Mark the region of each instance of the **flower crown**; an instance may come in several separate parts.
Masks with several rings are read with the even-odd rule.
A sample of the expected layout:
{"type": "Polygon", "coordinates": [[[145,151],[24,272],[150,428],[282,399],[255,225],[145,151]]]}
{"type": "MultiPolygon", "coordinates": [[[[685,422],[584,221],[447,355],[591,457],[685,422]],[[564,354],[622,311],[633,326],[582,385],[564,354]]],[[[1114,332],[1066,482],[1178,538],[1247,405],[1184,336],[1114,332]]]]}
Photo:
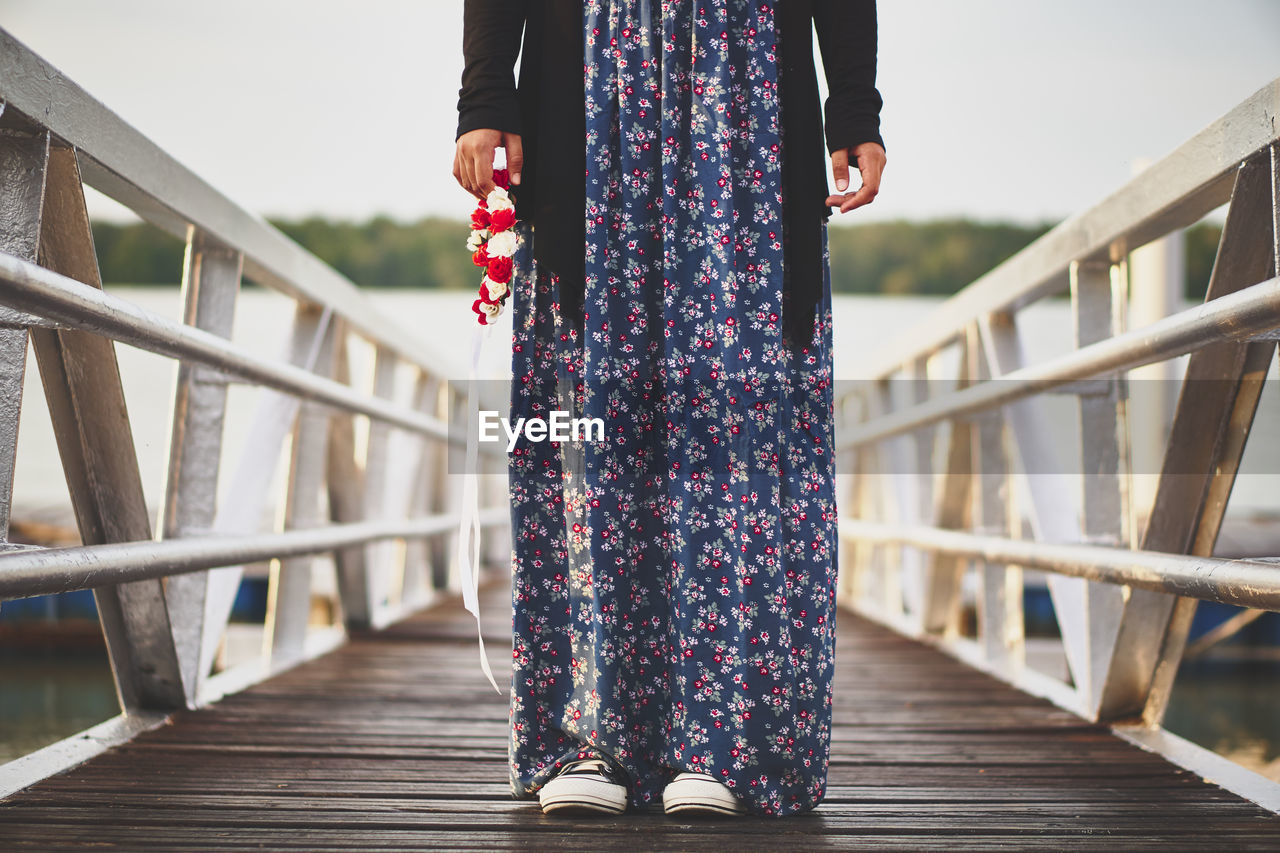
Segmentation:
{"type": "Polygon", "coordinates": [[[486,269],[479,290],[479,298],[474,301],[472,307],[480,324],[487,325],[502,312],[503,305],[510,294],[513,269],[513,259],[519,240],[513,228],[517,221],[509,191],[509,174],[506,168],[494,170],[493,177],[496,186],[485,199],[480,200],[471,217],[472,232],[467,242],[474,264],[486,269]]]}

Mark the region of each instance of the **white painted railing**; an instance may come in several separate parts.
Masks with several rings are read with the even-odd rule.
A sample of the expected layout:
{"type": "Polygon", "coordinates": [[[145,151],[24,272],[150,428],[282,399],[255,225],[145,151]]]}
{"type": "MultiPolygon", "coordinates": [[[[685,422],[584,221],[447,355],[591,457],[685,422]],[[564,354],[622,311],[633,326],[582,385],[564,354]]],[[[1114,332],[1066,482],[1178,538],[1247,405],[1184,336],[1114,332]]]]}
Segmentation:
{"type": "MultiPolygon", "coordinates": [[[[121,705],[121,717],[0,768],[1,796],[163,720],[174,709],[196,707],[341,642],[347,629],[379,627],[461,586],[448,537],[460,521],[461,478],[450,474],[448,448],[464,437],[447,422],[464,416],[460,389],[450,382],[468,369],[375,309],[363,291],[261,219],[236,206],[8,34],[0,29],[0,501],[0,600],[82,589],[94,591],[121,705]],[[83,192],[86,183],[186,242],[182,319],[159,317],[102,289],[83,192]],[[83,546],[49,549],[7,543],[18,428],[28,345],[34,350],[83,546]],[[153,533],[114,348],[116,340],[177,360],[163,512],[153,533]],[[272,561],[262,658],[209,678],[245,564],[272,561]],[[264,359],[229,341],[242,275],[297,301],[292,328],[281,330],[282,359],[264,359]],[[259,397],[249,444],[233,469],[228,495],[217,505],[224,417],[230,383],[257,385],[259,397]],[[330,620],[313,618],[312,569],[320,555],[332,555],[338,593],[330,620]],[[280,531],[259,529],[281,453],[288,453],[288,488],[280,531]],[[375,351],[371,388],[349,376],[349,350],[358,343],[375,351]],[[394,465],[409,469],[413,488],[394,498],[386,483],[394,465]],[[390,457],[393,430],[412,436],[414,452],[390,457]],[[355,416],[368,420],[358,442],[355,416]]],[[[509,568],[509,513],[503,477],[484,477],[481,523],[495,528],[486,557],[503,572],[509,568]]],[[[505,454],[485,450],[481,472],[505,475],[505,454]]]]}
{"type": "Polygon", "coordinates": [[[1213,773],[1257,801],[1280,810],[1280,787],[1175,738],[1160,726],[1198,599],[1268,610],[1280,610],[1280,567],[1268,559],[1226,560],[1211,556],[1280,330],[1280,79],[1267,86],[1096,206],[1066,221],[944,303],[887,347],[856,355],[860,378],[838,391],[837,451],[848,488],[841,493],[841,604],[933,643],[1024,688],[1213,773]],[[1225,203],[1230,203],[1205,303],[1140,328],[1125,329],[1129,254],[1200,219],[1225,203]],[[1190,353],[1151,505],[1137,507],[1128,437],[1131,370],[1190,353]],[[1044,572],[1062,637],[1070,680],[1056,679],[1027,664],[1023,605],[1023,570],[1044,572]],[[1019,312],[1047,297],[1069,291],[1075,320],[1075,351],[1032,364],[1019,329],[1019,312]],[[1079,448],[1061,447],[1062,429],[1050,420],[1047,394],[1078,397],[1079,448]],[[966,626],[963,590],[974,589],[975,626],[966,626]]]}

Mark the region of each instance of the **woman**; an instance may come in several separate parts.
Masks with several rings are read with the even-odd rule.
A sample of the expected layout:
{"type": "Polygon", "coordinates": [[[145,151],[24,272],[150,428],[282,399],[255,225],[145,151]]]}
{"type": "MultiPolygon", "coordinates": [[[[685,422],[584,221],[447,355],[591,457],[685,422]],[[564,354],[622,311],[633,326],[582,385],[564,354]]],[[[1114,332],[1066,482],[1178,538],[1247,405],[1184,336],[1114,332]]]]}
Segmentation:
{"type": "Polygon", "coordinates": [[[833,206],[845,213],[874,199],[885,160],[875,84],[876,21],[874,0],[508,0],[465,0],[463,81],[454,175],[475,196],[491,191],[495,148],[505,148],[522,239],[513,277],[513,417],[542,417],[557,409],[603,422],[603,439],[519,443],[510,456],[513,538],[514,651],[509,752],[513,795],[538,797],[543,810],[615,813],[662,804],[668,813],[791,815],[814,808],[825,795],[830,735],[836,572],[830,289],[825,225],[833,206]],[[815,24],[830,93],[822,120],[811,45],[815,24]],[[828,194],[822,151],[824,135],[838,192],[828,194]],[[851,161],[863,175],[860,189],[848,187],[851,161]]]}

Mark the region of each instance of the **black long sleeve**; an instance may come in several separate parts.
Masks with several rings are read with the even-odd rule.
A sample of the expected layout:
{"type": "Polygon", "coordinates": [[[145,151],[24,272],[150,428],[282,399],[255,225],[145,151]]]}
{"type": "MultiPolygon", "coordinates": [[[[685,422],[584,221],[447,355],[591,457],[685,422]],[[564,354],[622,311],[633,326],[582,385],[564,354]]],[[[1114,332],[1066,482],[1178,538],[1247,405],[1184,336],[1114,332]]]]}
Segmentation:
{"type": "MultiPolygon", "coordinates": [[[[525,158],[521,182],[513,194],[518,218],[534,224],[532,252],[541,270],[556,273],[561,315],[581,333],[583,328],[586,145],[585,140],[583,4],[577,0],[465,0],[463,45],[465,65],[459,97],[458,136],[479,127],[521,134],[525,158]],[[513,72],[518,58],[520,67],[518,83],[513,72]]],[[[880,93],[875,88],[877,36],[875,0],[784,0],[776,5],[781,74],[779,96],[785,104],[783,123],[784,244],[785,338],[801,347],[811,339],[815,308],[821,301],[823,277],[822,227],[829,216],[823,115],[825,107],[825,140],[832,151],[871,141],[884,145],[879,132],[880,93]],[[825,105],[820,101],[812,40],[816,24],[830,95],[825,105]]]]}
{"type": "Polygon", "coordinates": [[[876,87],[877,43],[877,16],[875,0],[813,0],[813,13],[829,94],[824,106],[826,143],[829,153],[870,141],[885,146],[880,134],[881,95],[876,87]]]}
{"type": "Polygon", "coordinates": [[[463,38],[464,67],[458,101],[459,118],[456,138],[469,131],[480,128],[489,128],[512,133],[521,133],[521,119],[514,74],[514,67],[521,48],[521,38],[530,4],[529,0],[465,0],[463,38]]]}

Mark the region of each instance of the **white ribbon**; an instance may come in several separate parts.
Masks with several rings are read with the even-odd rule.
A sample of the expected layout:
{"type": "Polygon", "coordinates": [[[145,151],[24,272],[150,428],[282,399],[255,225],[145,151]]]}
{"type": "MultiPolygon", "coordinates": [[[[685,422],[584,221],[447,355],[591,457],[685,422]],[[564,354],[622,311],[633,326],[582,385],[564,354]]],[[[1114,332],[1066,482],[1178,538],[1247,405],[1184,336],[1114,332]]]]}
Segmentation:
{"type": "Polygon", "coordinates": [[[467,442],[460,524],[457,547],[457,556],[460,569],[464,608],[475,615],[482,671],[501,696],[502,692],[495,681],[485,652],[480,619],[478,596],[480,546],[480,528],[478,498],[478,406],[476,379],[483,343],[493,325],[477,323],[473,339],[473,347],[468,384],[467,411],[467,442]]]}

